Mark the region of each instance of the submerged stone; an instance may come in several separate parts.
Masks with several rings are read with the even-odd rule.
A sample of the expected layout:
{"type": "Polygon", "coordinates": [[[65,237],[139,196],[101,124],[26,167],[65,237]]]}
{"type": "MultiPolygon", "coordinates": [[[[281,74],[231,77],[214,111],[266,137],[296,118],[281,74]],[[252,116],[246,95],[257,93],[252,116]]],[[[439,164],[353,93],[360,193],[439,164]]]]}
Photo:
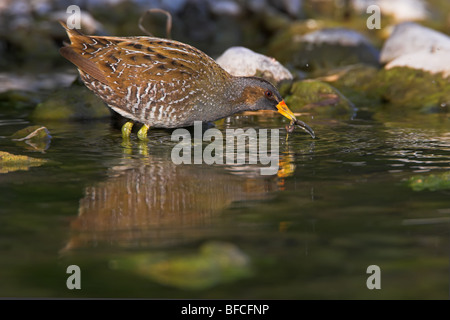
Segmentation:
{"type": "Polygon", "coordinates": [[[427,190],[434,191],[450,189],[450,172],[445,172],[438,174],[432,174],[425,176],[422,175],[409,178],[408,184],[414,191],[418,191],[427,190]]]}
{"type": "Polygon", "coordinates": [[[450,81],[444,79],[439,75],[434,75],[428,72],[402,67],[397,67],[386,70],[382,69],[372,83],[372,94],[377,95],[385,102],[412,111],[418,111],[424,113],[443,113],[447,112],[450,105],[450,81]]]}
{"type": "Polygon", "coordinates": [[[337,89],[326,83],[318,80],[305,80],[303,81],[298,81],[293,84],[291,90],[291,95],[286,98],[286,102],[293,112],[305,112],[309,113],[315,117],[330,118],[350,118],[354,116],[356,109],[352,102],[350,101],[341,93],[337,89]]]}
{"type": "Polygon", "coordinates": [[[250,276],[251,272],[249,257],[232,243],[210,241],[201,246],[200,252],[196,254],[171,257],[163,255],[135,255],[131,257],[118,260],[114,263],[115,267],[119,269],[125,269],[133,271],[140,275],[164,285],[190,290],[198,290],[210,288],[219,284],[232,282],[250,276]]]}
{"type": "Polygon", "coordinates": [[[31,118],[35,120],[83,120],[96,119],[108,117],[111,115],[109,109],[101,99],[95,95],[84,86],[74,85],[72,87],[59,89],[52,93],[48,98],[38,105],[32,113],[31,118]]]}
{"type": "Polygon", "coordinates": [[[293,78],[292,74],[282,65],[275,59],[255,52],[249,49],[242,47],[232,47],[227,50],[219,57],[217,58],[216,62],[229,73],[235,76],[259,76],[275,84],[279,83],[286,80],[292,80],[293,78]]]}
{"type": "Polygon", "coordinates": [[[442,74],[434,74],[422,70],[418,70],[405,67],[395,67],[380,70],[366,65],[356,65],[333,70],[325,76],[319,79],[330,83],[337,88],[354,103],[357,105],[358,109],[373,109],[382,105],[386,105],[392,108],[400,108],[405,112],[418,112],[426,114],[439,113],[446,113],[450,104],[450,83],[449,79],[442,78],[442,74]]]}
{"type": "Polygon", "coordinates": [[[11,136],[11,139],[19,143],[24,143],[29,149],[30,147],[34,150],[38,150],[43,151],[48,149],[50,143],[51,137],[50,133],[46,127],[35,125],[37,126],[30,126],[20,130],[15,133],[11,136]]]}
{"type": "Polygon", "coordinates": [[[381,99],[376,93],[374,89],[374,78],[375,80],[380,69],[373,66],[364,64],[357,64],[331,70],[324,76],[318,79],[331,84],[341,92],[351,101],[360,108],[367,108],[380,103],[381,99]]]}

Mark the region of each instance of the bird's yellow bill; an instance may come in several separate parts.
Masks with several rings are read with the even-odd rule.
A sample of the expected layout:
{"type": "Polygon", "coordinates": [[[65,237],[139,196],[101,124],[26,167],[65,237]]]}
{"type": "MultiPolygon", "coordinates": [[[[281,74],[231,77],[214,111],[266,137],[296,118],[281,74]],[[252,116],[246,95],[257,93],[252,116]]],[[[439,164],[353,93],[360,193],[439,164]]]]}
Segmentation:
{"type": "Polygon", "coordinates": [[[290,109],[289,109],[283,99],[281,102],[280,101],[276,107],[277,108],[279,113],[280,113],[287,118],[291,120],[297,120],[295,116],[290,109]]]}

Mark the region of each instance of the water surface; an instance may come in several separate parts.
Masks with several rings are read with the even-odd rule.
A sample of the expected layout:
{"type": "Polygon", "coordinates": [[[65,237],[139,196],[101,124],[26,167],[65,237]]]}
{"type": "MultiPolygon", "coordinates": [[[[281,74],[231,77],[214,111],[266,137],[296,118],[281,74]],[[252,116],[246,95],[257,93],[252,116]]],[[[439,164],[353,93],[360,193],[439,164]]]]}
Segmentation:
{"type": "Polygon", "coordinates": [[[450,189],[415,191],[410,184],[413,177],[444,174],[450,169],[450,138],[448,115],[423,115],[414,119],[400,116],[357,117],[349,121],[303,119],[315,129],[317,140],[298,130],[285,141],[284,119],[268,116],[238,116],[217,123],[215,127],[223,131],[228,128],[280,129],[280,168],[277,175],[261,176],[258,165],[175,165],[171,160],[172,143],[169,130],[151,130],[148,143],[140,143],[134,137],[127,143],[122,140],[120,132],[109,120],[77,123],[40,123],[49,129],[53,137],[47,150],[39,151],[14,143],[8,136],[29,124],[26,119],[3,114],[0,122],[1,150],[51,160],[47,165],[0,174],[0,297],[101,297],[278,299],[449,299],[450,189]],[[381,290],[369,290],[366,285],[367,267],[375,264],[381,269],[381,290]],[[67,290],[67,267],[74,264],[81,268],[81,290],[67,290]]]}

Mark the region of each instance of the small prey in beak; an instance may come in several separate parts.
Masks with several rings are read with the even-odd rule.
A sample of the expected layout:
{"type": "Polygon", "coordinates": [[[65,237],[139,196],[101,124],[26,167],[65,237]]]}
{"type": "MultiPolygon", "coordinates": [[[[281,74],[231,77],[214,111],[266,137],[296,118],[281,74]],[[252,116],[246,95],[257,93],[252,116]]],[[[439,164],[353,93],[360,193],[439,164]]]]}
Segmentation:
{"type": "Polygon", "coordinates": [[[292,112],[287,106],[284,101],[283,99],[282,101],[278,103],[277,108],[279,113],[280,113],[287,118],[291,120],[290,124],[286,127],[287,132],[290,133],[294,131],[294,125],[298,126],[305,131],[310,134],[313,139],[315,138],[315,134],[312,128],[302,121],[296,119],[295,115],[292,112]]]}

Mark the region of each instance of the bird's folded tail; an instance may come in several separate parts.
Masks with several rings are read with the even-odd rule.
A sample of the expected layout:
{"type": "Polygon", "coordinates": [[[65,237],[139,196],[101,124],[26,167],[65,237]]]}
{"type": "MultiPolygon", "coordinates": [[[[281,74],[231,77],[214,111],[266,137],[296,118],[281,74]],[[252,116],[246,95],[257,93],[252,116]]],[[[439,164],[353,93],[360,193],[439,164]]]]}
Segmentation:
{"type": "Polygon", "coordinates": [[[66,23],[62,20],[58,20],[59,23],[63,26],[67,33],[72,43],[73,43],[73,39],[78,36],[78,37],[81,36],[81,37],[86,36],[76,29],[72,29],[68,27],[66,23]]]}
{"type": "Polygon", "coordinates": [[[84,57],[82,53],[78,48],[86,39],[82,38],[89,38],[84,35],[76,29],[70,29],[65,22],[59,20],[60,24],[64,27],[71,41],[71,45],[67,45],[59,49],[60,54],[79,68],[79,70],[90,75],[90,76],[103,83],[108,85],[108,81],[103,73],[96,63],[91,60],[84,57]]]}

